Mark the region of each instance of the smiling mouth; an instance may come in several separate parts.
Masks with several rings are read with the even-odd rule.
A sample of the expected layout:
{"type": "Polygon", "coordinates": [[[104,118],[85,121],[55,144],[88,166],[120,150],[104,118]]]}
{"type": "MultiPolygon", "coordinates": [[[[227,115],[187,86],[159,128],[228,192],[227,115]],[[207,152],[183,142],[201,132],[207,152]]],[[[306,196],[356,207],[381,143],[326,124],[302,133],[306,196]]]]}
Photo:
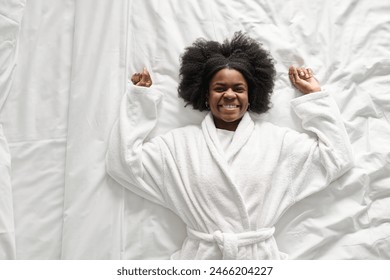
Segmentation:
{"type": "Polygon", "coordinates": [[[222,104],[224,105],[219,105],[220,107],[228,109],[233,109],[241,107],[239,105],[229,104],[222,104]]]}

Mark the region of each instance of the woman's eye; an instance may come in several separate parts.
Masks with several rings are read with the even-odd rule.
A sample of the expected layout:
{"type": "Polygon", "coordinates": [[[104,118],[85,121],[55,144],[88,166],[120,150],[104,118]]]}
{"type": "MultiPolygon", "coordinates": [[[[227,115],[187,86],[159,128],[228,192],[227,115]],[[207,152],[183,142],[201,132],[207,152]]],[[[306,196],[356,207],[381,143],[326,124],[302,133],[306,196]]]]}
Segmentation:
{"type": "Polygon", "coordinates": [[[218,92],[223,92],[224,90],[224,88],[215,88],[215,91],[218,92]]]}
{"type": "Polygon", "coordinates": [[[235,91],[241,93],[245,91],[245,89],[243,88],[236,88],[235,91]]]}

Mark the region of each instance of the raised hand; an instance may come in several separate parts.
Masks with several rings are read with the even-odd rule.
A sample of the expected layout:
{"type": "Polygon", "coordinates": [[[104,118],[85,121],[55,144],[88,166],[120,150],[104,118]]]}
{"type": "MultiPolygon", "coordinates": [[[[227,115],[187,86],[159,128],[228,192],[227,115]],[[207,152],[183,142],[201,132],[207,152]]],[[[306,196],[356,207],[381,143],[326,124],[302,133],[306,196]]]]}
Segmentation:
{"type": "Polygon", "coordinates": [[[131,78],[132,83],[137,86],[148,87],[150,87],[152,84],[152,80],[150,75],[146,67],[145,67],[141,73],[138,72],[133,74],[131,78]]]}
{"type": "Polygon", "coordinates": [[[304,67],[297,68],[293,66],[290,66],[289,71],[289,77],[293,85],[304,94],[307,94],[315,92],[321,91],[321,87],[319,83],[315,77],[314,78],[312,69],[308,68],[302,68],[304,67]]]}

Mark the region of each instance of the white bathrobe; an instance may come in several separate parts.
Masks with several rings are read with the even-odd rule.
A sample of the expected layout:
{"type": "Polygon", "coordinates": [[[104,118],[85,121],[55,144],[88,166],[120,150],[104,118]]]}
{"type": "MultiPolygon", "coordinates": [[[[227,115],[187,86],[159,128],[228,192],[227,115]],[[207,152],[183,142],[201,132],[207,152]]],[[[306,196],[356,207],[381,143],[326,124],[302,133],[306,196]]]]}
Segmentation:
{"type": "Polygon", "coordinates": [[[266,122],[255,123],[247,112],[243,117],[226,152],[221,146],[211,112],[206,116],[201,125],[193,125],[173,130],[164,135],[145,141],[149,133],[156,126],[159,104],[163,95],[152,87],[146,88],[130,85],[121,105],[120,116],[112,131],[107,157],[107,172],[125,187],[143,197],[171,209],[186,223],[188,235],[183,244],[182,249],[173,255],[172,259],[283,259],[287,256],[279,251],[273,235],[275,223],[285,210],[299,200],[326,187],[333,180],[340,176],[352,166],[352,155],[350,143],[335,102],[326,92],[313,93],[294,99],[292,105],[297,115],[301,118],[304,129],[316,133],[314,138],[287,128],[282,128],[266,122]]]}

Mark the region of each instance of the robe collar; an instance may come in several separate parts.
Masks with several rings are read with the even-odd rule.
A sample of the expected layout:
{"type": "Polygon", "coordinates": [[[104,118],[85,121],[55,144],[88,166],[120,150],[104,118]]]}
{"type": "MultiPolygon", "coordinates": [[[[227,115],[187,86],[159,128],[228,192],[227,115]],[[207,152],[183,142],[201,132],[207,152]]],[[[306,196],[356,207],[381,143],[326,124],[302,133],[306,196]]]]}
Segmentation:
{"type": "MultiPolygon", "coordinates": [[[[231,143],[229,148],[226,152],[225,157],[228,162],[237,154],[246,143],[252,134],[254,129],[255,125],[253,121],[248,112],[246,112],[243,117],[238,126],[235,132],[231,143]]],[[[202,123],[202,129],[204,134],[208,136],[210,141],[221,156],[223,156],[224,152],[220,143],[217,133],[217,129],[214,122],[213,116],[210,111],[202,123]]]]}

